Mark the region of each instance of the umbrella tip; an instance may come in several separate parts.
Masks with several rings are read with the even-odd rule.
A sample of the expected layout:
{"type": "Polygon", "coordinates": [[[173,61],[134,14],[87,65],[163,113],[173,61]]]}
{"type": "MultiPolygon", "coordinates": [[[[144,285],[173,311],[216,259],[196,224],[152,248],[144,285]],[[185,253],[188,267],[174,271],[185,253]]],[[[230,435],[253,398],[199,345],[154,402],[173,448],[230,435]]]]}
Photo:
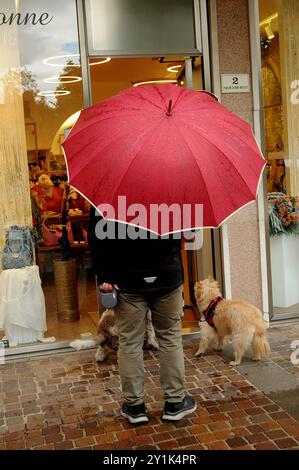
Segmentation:
{"type": "Polygon", "coordinates": [[[171,116],[172,114],[172,99],[170,99],[169,102],[168,108],[166,112],[167,117],[168,116],[171,116]]]}

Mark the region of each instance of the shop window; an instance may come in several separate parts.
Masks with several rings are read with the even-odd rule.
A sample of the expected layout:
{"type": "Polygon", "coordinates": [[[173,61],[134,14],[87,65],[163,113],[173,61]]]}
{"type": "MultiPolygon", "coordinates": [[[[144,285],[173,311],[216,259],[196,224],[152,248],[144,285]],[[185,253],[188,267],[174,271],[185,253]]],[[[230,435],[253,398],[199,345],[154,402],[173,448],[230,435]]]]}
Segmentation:
{"type": "Polygon", "coordinates": [[[298,138],[299,118],[299,103],[294,99],[298,77],[299,64],[297,46],[299,38],[298,24],[299,20],[299,3],[295,0],[291,0],[287,2],[260,0],[260,24],[264,105],[265,142],[267,165],[267,182],[269,217],[271,264],[274,318],[286,318],[299,315],[299,235],[299,142],[298,138]]]}
{"type": "MultiPolygon", "coordinates": [[[[53,336],[58,340],[72,339],[83,334],[95,334],[98,320],[95,282],[90,269],[90,257],[86,234],[89,206],[83,198],[68,186],[66,165],[61,145],[83,108],[82,80],[79,53],[76,4],[76,0],[65,0],[61,2],[46,0],[41,1],[21,0],[19,2],[7,1],[1,5],[2,19],[11,17],[13,11],[15,16],[11,24],[5,24],[5,28],[10,32],[13,43],[13,50],[16,55],[14,65],[1,68],[0,83],[4,95],[11,93],[19,96],[23,113],[19,113],[25,126],[26,146],[30,184],[30,191],[37,257],[46,301],[47,323],[48,330],[45,336],[53,336]],[[78,319],[78,312],[68,318],[58,315],[56,297],[58,289],[57,283],[63,282],[63,275],[55,279],[54,272],[55,261],[61,258],[61,244],[62,230],[65,225],[73,256],[76,260],[76,269],[78,276],[77,287],[73,282],[71,289],[78,289],[78,303],[76,307],[79,311],[81,321],[61,321],[78,319]],[[34,21],[47,13],[49,21],[34,21]]],[[[75,293],[70,292],[73,298],[75,293]]]]}

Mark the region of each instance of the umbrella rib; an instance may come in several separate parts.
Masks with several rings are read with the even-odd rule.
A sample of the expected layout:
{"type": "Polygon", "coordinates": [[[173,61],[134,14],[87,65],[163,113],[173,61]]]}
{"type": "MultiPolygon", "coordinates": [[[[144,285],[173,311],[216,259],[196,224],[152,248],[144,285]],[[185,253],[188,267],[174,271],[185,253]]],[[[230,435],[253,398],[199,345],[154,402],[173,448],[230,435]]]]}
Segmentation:
{"type": "MultiPolygon", "coordinates": [[[[155,91],[163,101],[166,107],[167,108],[169,100],[166,102],[165,100],[165,96],[163,96],[159,89],[157,87],[153,87],[153,88],[155,91]]],[[[183,96],[184,92],[181,92],[181,94],[177,96],[176,95],[176,99],[173,104],[172,109],[177,105],[181,97],[183,96]]]]}
{"type": "MultiPolygon", "coordinates": [[[[117,134],[114,139],[105,144],[101,149],[102,152],[112,144],[115,142],[119,141],[122,137],[123,135],[127,135],[127,129],[124,129],[117,134]]],[[[85,167],[90,165],[90,162],[88,161],[83,163],[81,168],[80,168],[79,172],[77,170],[76,174],[72,174],[72,181],[78,174],[79,173],[81,173],[85,167]]],[[[90,141],[83,146],[85,147],[80,148],[80,152],[82,152],[82,148],[84,151],[91,143],[90,141]]],[[[86,130],[82,128],[80,132],[86,130]]],[[[147,130],[149,128],[146,128],[146,132],[147,130]]],[[[67,150],[66,153],[67,155],[67,150]]]]}
{"type": "MultiPolygon", "coordinates": [[[[224,157],[231,165],[232,163],[232,162],[222,150],[212,141],[205,136],[201,134],[201,137],[204,139],[216,148],[224,157]]],[[[247,182],[246,181],[236,166],[234,166],[235,170],[236,170],[240,177],[244,182],[247,186],[247,182]]],[[[192,123],[189,123],[189,125],[193,127],[196,131],[197,130],[195,126],[192,126],[192,123]]],[[[247,143],[243,141],[245,144],[247,143]]]]}
{"type": "MultiPolygon", "coordinates": [[[[158,109],[161,110],[161,107],[154,102],[152,101],[148,98],[143,97],[141,94],[131,93],[127,92],[129,93],[126,93],[126,96],[132,96],[141,100],[149,103],[158,109]]],[[[146,110],[141,110],[144,111],[146,112],[146,110]]]]}
{"type": "MultiPolygon", "coordinates": [[[[160,105],[158,105],[147,97],[148,98],[146,98],[140,94],[127,92],[126,95],[127,96],[132,96],[135,98],[137,98],[147,102],[151,104],[155,107],[160,110],[162,109],[160,105]]],[[[169,104],[167,102],[166,104],[165,98],[157,87],[153,86],[152,87],[152,88],[159,96],[162,100],[165,105],[169,104]]],[[[176,101],[174,102],[173,107],[178,104],[181,99],[184,95],[186,90],[184,90],[181,94],[176,97],[176,101]]]]}
{"type": "MultiPolygon", "coordinates": [[[[215,117],[215,120],[213,116],[213,122],[214,122],[218,121],[221,125],[224,122],[235,128],[237,128],[244,133],[244,129],[243,129],[237,124],[233,124],[229,122],[231,121],[225,120],[227,121],[223,120],[217,118],[217,114],[215,117]]],[[[238,139],[243,142],[247,147],[248,145],[248,144],[243,138],[238,136],[238,139]]],[[[254,136],[252,129],[250,125],[244,121],[248,126],[254,136]]],[[[192,111],[193,113],[195,112],[199,110],[194,110],[192,111]]],[[[192,126],[192,121],[190,123],[192,126]]],[[[214,145],[218,148],[215,144],[212,145],[214,145]]],[[[194,126],[196,130],[196,128],[194,125],[193,128],[194,126]]],[[[187,111],[186,114],[188,113],[187,111]]],[[[207,140],[210,142],[208,139],[207,140]]]]}
{"type": "MultiPolygon", "coordinates": [[[[115,190],[111,199],[113,200],[115,195],[117,195],[117,193],[127,173],[128,173],[129,169],[135,160],[136,157],[142,145],[141,142],[139,147],[136,151],[134,155],[131,160],[131,161],[123,175],[118,185],[115,190]]],[[[145,132],[140,140],[141,141],[150,133],[152,133],[153,129],[160,126],[160,122],[155,125],[157,126],[152,127],[145,132]]]]}
{"type": "MultiPolygon", "coordinates": [[[[95,124],[94,122],[91,122],[83,128],[80,129],[76,131],[76,133],[72,135],[70,133],[70,138],[76,137],[83,132],[87,132],[85,131],[91,126],[95,124]]],[[[100,116],[96,116],[97,120],[102,123],[102,122],[106,120],[106,121],[115,117],[112,113],[111,115],[105,117],[104,115],[102,118],[100,116]]],[[[133,109],[132,107],[131,111],[133,111],[132,116],[134,117],[136,114],[136,109],[133,109]]],[[[115,115],[118,116],[121,111],[122,110],[115,110],[115,115]]],[[[139,110],[137,111],[141,111],[146,114],[146,110],[139,110]]],[[[130,114],[129,114],[124,117],[130,116],[130,114]]]]}
{"type": "MultiPolygon", "coordinates": [[[[184,135],[182,133],[178,126],[176,126],[183,138],[186,144],[189,148],[191,152],[192,156],[196,163],[196,165],[201,174],[203,181],[205,185],[206,189],[210,202],[211,207],[213,208],[213,206],[210,195],[209,194],[208,189],[206,185],[199,166],[186,139],[184,135]]],[[[208,139],[201,135],[201,137],[211,144],[218,149],[225,158],[227,160],[231,163],[231,162],[221,149],[208,139]]],[[[252,194],[252,193],[249,189],[247,184],[243,177],[240,173],[236,167],[234,167],[242,180],[243,180],[250,193],[252,194]]],[[[230,193],[226,191],[226,193],[231,201],[232,205],[235,206],[234,200],[232,198],[230,193]]],[[[214,222],[216,222],[217,227],[217,223],[214,217],[214,222]]]]}
{"type": "Polygon", "coordinates": [[[185,137],[182,133],[180,129],[176,124],[174,120],[175,125],[183,139],[185,143],[189,149],[193,159],[194,159],[197,168],[201,176],[203,182],[206,189],[206,192],[208,196],[210,203],[210,205],[213,210],[213,214],[214,222],[217,224],[215,219],[213,206],[211,198],[206,184],[200,168],[194,156],[191,148],[185,137]]]}

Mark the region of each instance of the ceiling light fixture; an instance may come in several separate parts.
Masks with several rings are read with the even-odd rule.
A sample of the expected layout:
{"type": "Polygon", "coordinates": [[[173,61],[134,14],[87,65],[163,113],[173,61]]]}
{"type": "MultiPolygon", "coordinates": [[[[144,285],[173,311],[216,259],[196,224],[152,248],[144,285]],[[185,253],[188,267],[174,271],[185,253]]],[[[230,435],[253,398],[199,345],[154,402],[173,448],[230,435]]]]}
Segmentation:
{"type": "Polygon", "coordinates": [[[273,32],[271,24],[272,22],[273,21],[278,19],[278,12],[275,13],[267,17],[260,22],[259,25],[262,29],[263,26],[268,39],[269,40],[273,39],[275,36],[274,32],[273,32]]]}
{"type": "MultiPolygon", "coordinates": [[[[80,58],[80,54],[65,54],[67,55],[62,55],[49,57],[43,60],[43,63],[50,66],[54,66],[61,67],[66,65],[68,64],[62,63],[57,63],[56,60],[59,59],[64,58],[62,59],[77,57],[75,58],[80,58]]],[[[91,66],[98,65],[105,63],[110,61],[111,59],[112,58],[108,57],[95,62],[91,62],[90,64],[91,66]]],[[[71,67],[81,67],[81,64],[72,64],[68,66],[71,67]]]]}
{"type": "Polygon", "coordinates": [[[134,87],[142,85],[153,84],[173,83],[177,84],[177,80],[173,80],[163,79],[160,80],[159,79],[155,80],[141,81],[136,82],[132,82],[132,83],[134,87]]]}
{"type": "Polygon", "coordinates": [[[82,79],[81,77],[64,75],[66,76],[55,76],[44,79],[44,82],[49,83],[72,83],[81,81],[82,79]]]}
{"type": "Polygon", "coordinates": [[[90,66],[103,64],[108,62],[111,61],[111,58],[109,57],[105,58],[102,58],[104,59],[94,62],[89,62],[89,64],[90,66]]]}
{"type": "Polygon", "coordinates": [[[272,29],[271,24],[270,22],[269,24],[264,27],[266,28],[264,28],[267,35],[267,38],[270,40],[274,38],[275,36],[272,29]]]}
{"type": "Polygon", "coordinates": [[[49,90],[45,91],[41,91],[36,94],[39,96],[49,97],[51,96],[55,97],[56,96],[62,96],[70,94],[70,91],[66,90],[49,90]]]}
{"type": "Polygon", "coordinates": [[[274,14],[267,17],[259,23],[260,28],[261,27],[267,25],[272,21],[278,18],[278,12],[274,13],[274,14]]]}
{"type": "Polygon", "coordinates": [[[175,66],[171,66],[167,67],[167,71],[174,73],[176,73],[180,70],[181,66],[182,65],[173,65],[175,66]]]}

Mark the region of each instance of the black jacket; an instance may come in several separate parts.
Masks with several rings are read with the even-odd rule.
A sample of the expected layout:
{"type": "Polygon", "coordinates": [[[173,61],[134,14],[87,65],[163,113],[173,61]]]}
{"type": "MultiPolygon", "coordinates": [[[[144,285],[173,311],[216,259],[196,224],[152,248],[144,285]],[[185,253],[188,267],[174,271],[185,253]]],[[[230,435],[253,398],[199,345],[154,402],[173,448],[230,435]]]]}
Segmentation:
{"type": "Polygon", "coordinates": [[[124,224],[111,222],[107,222],[108,230],[116,233],[116,239],[105,238],[101,240],[97,238],[95,231],[96,223],[104,220],[94,212],[96,211],[92,208],[90,214],[89,227],[88,231],[93,263],[93,269],[98,278],[98,283],[107,282],[113,284],[117,284],[121,290],[128,292],[161,292],[159,293],[170,291],[180,286],[183,282],[183,270],[181,256],[181,240],[172,238],[167,239],[159,237],[155,239],[149,238],[149,232],[144,232],[147,238],[133,240],[127,237],[121,240],[118,235],[118,230],[124,228],[124,224]]]}

